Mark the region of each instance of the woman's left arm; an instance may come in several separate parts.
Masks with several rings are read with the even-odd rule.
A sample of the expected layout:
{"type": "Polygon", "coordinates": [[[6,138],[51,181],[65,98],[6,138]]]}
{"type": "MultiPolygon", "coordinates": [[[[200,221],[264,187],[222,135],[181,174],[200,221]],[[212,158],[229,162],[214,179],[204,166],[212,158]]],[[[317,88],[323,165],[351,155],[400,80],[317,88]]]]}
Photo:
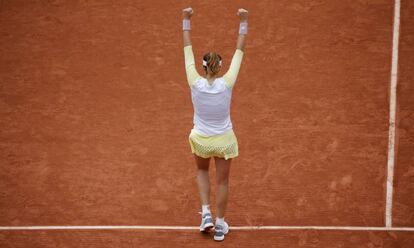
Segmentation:
{"type": "Polygon", "coordinates": [[[183,36],[184,48],[185,66],[187,78],[188,83],[190,87],[201,77],[196,70],[194,56],[191,43],[190,31],[191,29],[190,24],[190,20],[193,13],[193,12],[192,8],[185,8],[187,9],[183,9],[183,36]]]}
{"type": "Polygon", "coordinates": [[[191,7],[187,8],[182,10],[183,14],[183,35],[184,47],[191,45],[191,41],[190,32],[191,29],[190,24],[191,17],[193,13],[193,11],[191,7]]]}

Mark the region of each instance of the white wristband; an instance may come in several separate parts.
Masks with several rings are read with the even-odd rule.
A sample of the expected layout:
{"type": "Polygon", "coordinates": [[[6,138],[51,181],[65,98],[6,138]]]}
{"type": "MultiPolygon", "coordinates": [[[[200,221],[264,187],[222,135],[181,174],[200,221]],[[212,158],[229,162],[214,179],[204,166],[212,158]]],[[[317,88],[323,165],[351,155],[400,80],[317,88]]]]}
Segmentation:
{"type": "Polygon", "coordinates": [[[248,25],[247,21],[243,21],[241,22],[240,23],[239,30],[239,34],[241,34],[246,35],[248,30],[248,25]]]}
{"type": "Polygon", "coordinates": [[[186,30],[191,30],[190,21],[189,19],[183,19],[183,28],[184,32],[186,30]]]}

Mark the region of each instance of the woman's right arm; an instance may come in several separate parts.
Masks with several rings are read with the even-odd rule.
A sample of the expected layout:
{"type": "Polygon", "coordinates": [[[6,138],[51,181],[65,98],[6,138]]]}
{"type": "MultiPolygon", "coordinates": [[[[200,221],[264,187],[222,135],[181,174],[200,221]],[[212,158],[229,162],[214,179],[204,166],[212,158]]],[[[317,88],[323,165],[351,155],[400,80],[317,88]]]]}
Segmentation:
{"type": "Polygon", "coordinates": [[[238,75],[240,69],[241,63],[244,53],[245,41],[247,33],[247,23],[248,11],[243,9],[239,9],[238,14],[240,18],[240,26],[238,40],[237,38],[236,50],[233,56],[229,69],[223,77],[225,81],[228,88],[232,88],[234,85],[238,75]]]}

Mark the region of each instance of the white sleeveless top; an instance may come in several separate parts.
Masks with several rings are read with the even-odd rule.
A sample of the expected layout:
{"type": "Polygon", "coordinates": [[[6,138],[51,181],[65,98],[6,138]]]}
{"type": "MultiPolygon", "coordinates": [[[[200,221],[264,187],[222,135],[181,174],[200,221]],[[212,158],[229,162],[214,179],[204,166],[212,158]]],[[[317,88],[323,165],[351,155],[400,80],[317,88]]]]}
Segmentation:
{"type": "Polygon", "coordinates": [[[230,117],[230,108],[232,92],[232,87],[230,88],[226,86],[225,81],[222,77],[218,78],[210,85],[206,79],[201,77],[191,86],[191,92],[194,111],[194,116],[193,120],[194,124],[194,130],[201,135],[210,136],[222,134],[232,129],[232,123],[230,117]]]}

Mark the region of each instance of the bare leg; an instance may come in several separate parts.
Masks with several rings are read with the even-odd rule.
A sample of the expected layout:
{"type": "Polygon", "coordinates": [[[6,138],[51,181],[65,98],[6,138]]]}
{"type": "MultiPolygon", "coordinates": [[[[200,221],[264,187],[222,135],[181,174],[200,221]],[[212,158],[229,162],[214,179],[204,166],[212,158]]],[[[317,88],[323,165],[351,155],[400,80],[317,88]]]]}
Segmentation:
{"type": "Polygon", "coordinates": [[[196,155],[194,155],[198,170],[197,171],[197,182],[200,196],[201,204],[205,205],[209,204],[210,188],[209,175],[209,168],[210,158],[205,159],[196,155]]]}
{"type": "Polygon", "coordinates": [[[224,218],[225,212],[227,206],[228,198],[228,190],[229,178],[231,159],[226,160],[223,158],[214,157],[215,159],[216,169],[217,191],[217,217],[220,218],[224,218]]]}

